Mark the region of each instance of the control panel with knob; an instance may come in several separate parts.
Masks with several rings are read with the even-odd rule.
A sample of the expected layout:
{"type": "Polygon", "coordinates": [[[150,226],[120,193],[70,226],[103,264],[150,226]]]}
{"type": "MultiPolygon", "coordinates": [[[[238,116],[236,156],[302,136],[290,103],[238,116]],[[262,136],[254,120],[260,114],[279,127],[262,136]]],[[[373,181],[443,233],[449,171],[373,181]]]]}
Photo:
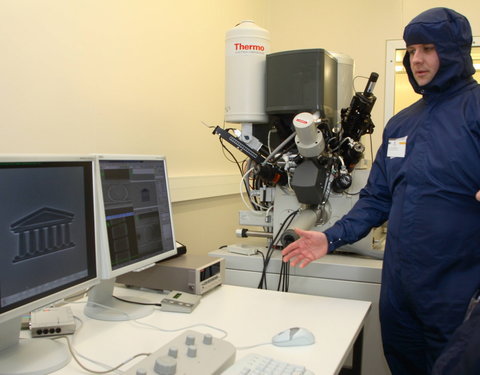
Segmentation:
{"type": "Polygon", "coordinates": [[[141,361],[137,363],[130,369],[123,374],[128,375],[177,375],[181,374],[210,375],[215,375],[220,374],[234,363],[236,354],[236,349],[232,344],[224,340],[216,338],[209,334],[200,333],[192,330],[187,330],[157,350],[141,361]]]}

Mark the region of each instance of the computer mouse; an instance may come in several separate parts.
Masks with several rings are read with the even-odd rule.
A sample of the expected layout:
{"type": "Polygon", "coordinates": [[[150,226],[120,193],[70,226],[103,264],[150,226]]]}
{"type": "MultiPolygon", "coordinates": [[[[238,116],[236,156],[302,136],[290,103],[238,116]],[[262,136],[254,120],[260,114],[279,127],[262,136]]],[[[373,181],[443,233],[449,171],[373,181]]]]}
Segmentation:
{"type": "Polygon", "coordinates": [[[299,327],[292,327],[277,334],[272,337],[272,343],[276,346],[280,346],[284,347],[289,346],[299,346],[310,345],[315,343],[315,338],[313,334],[307,329],[299,327]]]}

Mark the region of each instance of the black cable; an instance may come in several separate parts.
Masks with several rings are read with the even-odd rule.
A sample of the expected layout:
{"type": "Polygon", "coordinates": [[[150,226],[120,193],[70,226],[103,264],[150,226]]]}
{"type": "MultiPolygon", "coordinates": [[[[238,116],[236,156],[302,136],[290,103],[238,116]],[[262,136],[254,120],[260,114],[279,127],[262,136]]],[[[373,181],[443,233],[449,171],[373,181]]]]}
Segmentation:
{"type": "Polygon", "coordinates": [[[290,264],[288,261],[287,266],[287,270],[286,287],[286,288],[287,293],[289,289],[289,285],[290,269],[290,264]]]}
{"type": "Polygon", "coordinates": [[[285,283],[285,278],[284,280],[285,273],[285,269],[286,263],[282,262],[280,271],[278,283],[277,287],[277,291],[284,291],[285,283]]]}
{"type": "Polygon", "coordinates": [[[259,289],[268,289],[266,279],[266,271],[271,256],[270,253],[271,253],[274,241],[271,241],[271,242],[267,250],[267,254],[265,256],[262,252],[263,260],[263,267],[261,277],[259,283],[257,287],[259,289]]]}
{"type": "Polygon", "coordinates": [[[228,152],[233,159],[233,161],[226,158],[228,160],[233,163],[237,165],[237,167],[239,170],[241,175],[243,175],[243,172],[241,168],[240,163],[236,158],[233,153],[229,150],[223,142],[223,138],[219,138],[220,143],[224,151],[228,152]]]}
{"type": "Polygon", "coordinates": [[[284,266],[284,262],[282,262],[281,265],[279,276],[277,287],[277,291],[280,291],[281,284],[283,279],[284,266]]]}
{"type": "Polygon", "coordinates": [[[287,292],[288,292],[289,288],[290,267],[290,263],[288,262],[289,263],[284,263],[285,265],[285,273],[283,279],[283,287],[282,291],[287,292]]]}
{"type": "Polygon", "coordinates": [[[263,260],[264,263],[265,261],[265,256],[262,251],[257,250],[256,254],[255,252],[256,255],[259,254],[262,256],[263,260]]]}
{"type": "MultiPolygon", "coordinates": [[[[219,138],[220,143],[224,150],[230,154],[230,155],[233,159],[235,164],[236,164],[242,178],[243,178],[243,171],[240,163],[229,149],[226,147],[221,138],[219,138]]],[[[249,187],[247,182],[246,182],[244,178],[243,181],[247,194],[249,191],[249,187]]],[[[233,161],[229,160],[232,162],[234,162],[233,161]]]]}
{"type": "Polygon", "coordinates": [[[284,291],[287,292],[288,292],[289,288],[289,284],[290,270],[290,264],[289,262],[284,264],[286,265],[285,270],[284,285],[284,291]]]}
{"type": "Polygon", "coordinates": [[[282,262],[282,266],[280,272],[279,280],[277,288],[277,292],[278,291],[288,292],[289,288],[290,265],[290,263],[288,263],[282,262]]]}
{"type": "Polygon", "coordinates": [[[151,306],[156,306],[160,307],[162,306],[161,303],[145,303],[133,301],[127,300],[124,299],[116,296],[112,296],[116,299],[120,301],[132,304],[140,305],[151,306]]]}
{"type": "Polygon", "coordinates": [[[262,275],[259,284],[257,288],[261,290],[263,286],[268,289],[266,281],[266,273],[269,262],[274,251],[274,245],[278,240],[279,236],[283,233],[285,227],[289,226],[299,211],[297,210],[290,213],[284,221],[278,231],[277,234],[271,242],[267,251],[267,253],[264,259],[263,266],[262,275]]]}

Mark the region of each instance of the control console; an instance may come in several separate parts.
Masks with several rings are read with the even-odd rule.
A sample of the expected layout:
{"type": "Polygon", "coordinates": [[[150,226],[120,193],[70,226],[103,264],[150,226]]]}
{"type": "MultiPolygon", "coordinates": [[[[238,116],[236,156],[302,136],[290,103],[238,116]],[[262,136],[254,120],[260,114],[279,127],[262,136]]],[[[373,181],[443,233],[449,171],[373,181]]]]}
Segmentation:
{"type": "Polygon", "coordinates": [[[236,354],[235,346],[224,340],[216,338],[209,334],[204,334],[191,330],[187,330],[141,361],[123,374],[128,375],[171,375],[180,374],[213,375],[220,374],[234,363],[236,354]]]}

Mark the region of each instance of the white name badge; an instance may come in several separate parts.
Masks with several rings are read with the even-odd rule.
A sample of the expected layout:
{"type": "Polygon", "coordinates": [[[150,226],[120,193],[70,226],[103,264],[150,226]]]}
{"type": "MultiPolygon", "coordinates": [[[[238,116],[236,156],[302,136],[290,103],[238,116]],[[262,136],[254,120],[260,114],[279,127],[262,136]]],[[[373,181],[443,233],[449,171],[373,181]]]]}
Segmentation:
{"type": "Polygon", "coordinates": [[[393,158],[397,157],[401,157],[403,158],[405,156],[407,140],[407,136],[401,138],[391,139],[388,140],[387,157],[393,158]]]}

